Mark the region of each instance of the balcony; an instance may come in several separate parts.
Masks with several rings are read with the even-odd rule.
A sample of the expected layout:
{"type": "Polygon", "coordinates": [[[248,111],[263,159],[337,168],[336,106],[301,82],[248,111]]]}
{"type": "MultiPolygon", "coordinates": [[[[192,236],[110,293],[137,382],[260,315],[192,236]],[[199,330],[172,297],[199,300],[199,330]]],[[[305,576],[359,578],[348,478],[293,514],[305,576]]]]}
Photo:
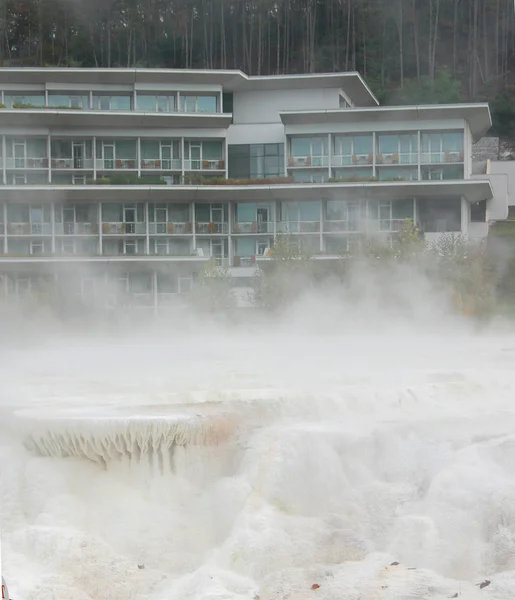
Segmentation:
{"type": "Polygon", "coordinates": [[[316,233],[320,232],[320,221],[281,221],[277,223],[277,233],[316,233]]]}
{"type": "Polygon", "coordinates": [[[241,257],[235,256],[233,260],[233,266],[238,267],[251,267],[255,266],[256,262],[256,257],[254,256],[241,257]]]}
{"type": "Polygon", "coordinates": [[[344,220],[335,220],[331,221],[325,221],[323,225],[323,229],[325,233],[355,232],[358,231],[358,223],[354,221],[344,220]]]}
{"type": "Polygon", "coordinates": [[[184,161],[184,168],[186,171],[205,170],[216,170],[225,171],[225,160],[205,160],[189,159],[184,161]]]}
{"type": "Polygon", "coordinates": [[[181,159],[141,159],[141,170],[182,170],[182,163],[181,159]]]}
{"type": "Polygon", "coordinates": [[[397,232],[405,230],[406,226],[406,219],[381,219],[379,222],[379,231],[384,232],[397,232]]]}
{"type": "Polygon", "coordinates": [[[97,223],[92,223],[81,222],[77,223],[55,223],[55,235],[93,235],[98,234],[98,227],[97,223]]]}
{"type": "Polygon", "coordinates": [[[243,222],[233,223],[232,228],[232,233],[237,234],[262,234],[273,233],[274,229],[274,222],[259,222],[255,221],[253,222],[243,222]]]}
{"type": "Polygon", "coordinates": [[[464,152],[421,152],[421,163],[423,164],[464,163],[464,152]]]}
{"type": "Polygon", "coordinates": [[[211,235],[215,234],[220,234],[224,235],[228,233],[228,223],[206,222],[199,222],[195,224],[196,233],[201,234],[207,234],[211,235]]]}
{"type": "Polygon", "coordinates": [[[5,158],[6,169],[47,169],[49,165],[49,161],[48,158],[5,158]]]}
{"type": "Polygon", "coordinates": [[[44,236],[52,234],[52,227],[51,223],[28,223],[7,223],[7,231],[8,235],[21,236],[28,236],[35,235],[39,236],[43,235],[44,236]]]}
{"type": "Polygon", "coordinates": [[[354,154],[352,155],[333,155],[331,158],[331,164],[333,167],[350,166],[367,166],[373,164],[373,154],[354,154]]]}
{"type": "Polygon", "coordinates": [[[289,157],[288,167],[306,167],[310,168],[323,167],[327,167],[329,163],[328,155],[311,155],[307,156],[294,156],[289,157]]]}
{"type": "Polygon", "coordinates": [[[134,159],[96,159],[95,163],[97,170],[128,170],[137,169],[137,161],[134,159]]]}
{"type": "Polygon", "coordinates": [[[192,232],[192,226],[191,222],[161,222],[157,223],[149,223],[149,235],[190,235],[192,232]]]}
{"type": "Polygon", "coordinates": [[[78,170],[93,170],[93,158],[51,158],[51,165],[52,169],[61,170],[59,169],[67,170],[71,169],[78,170]]]}
{"type": "Polygon", "coordinates": [[[102,225],[102,230],[103,234],[108,235],[146,235],[146,223],[120,222],[104,222],[102,225]]]}
{"type": "Polygon", "coordinates": [[[376,154],[376,163],[380,165],[396,165],[401,164],[405,165],[418,164],[418,153],[385,153],[381,154],[376,154]]]}

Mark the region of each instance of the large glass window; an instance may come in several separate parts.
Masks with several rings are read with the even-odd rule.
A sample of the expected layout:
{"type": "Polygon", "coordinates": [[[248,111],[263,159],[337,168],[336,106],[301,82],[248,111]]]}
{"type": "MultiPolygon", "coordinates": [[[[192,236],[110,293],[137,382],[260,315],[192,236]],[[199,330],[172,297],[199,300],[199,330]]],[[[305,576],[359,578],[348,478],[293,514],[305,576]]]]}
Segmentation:
{"type": "Polygon", "coordinates": [[[93,108],[97,110],[102,110],[106,111],[111,110],[131,110],[131,95],[107,95],[93,94],[93,108]]]}
{"type": "Polygon", "coordinates": [[[175,95],[170,95],[142,94],[138,93],[137,98],[137,110],[149,112],[161,112],[166,113],[175,111],[175,95]]]}
{"type": "Polygon", "coordinates": [[[272,144],[261,144],[229,145],[228,149],[229,155],[229,178],[241,179],[256,178],[272,178],[284,176],[284,144],[272,144]]]}
{"type": "Polygon", "coordinates": [[[434,133],[422,133],[422,146],[421,163],[427,163],[456,162],[463,162],[464,136],[463,132],[436,132],[434,133]]]}
{"type": "Polygon", "coordinates": [[[373,154],[373,138],[372,134],[356,134],[358,135],[338,136],[333,136],[333,154],[337,156],[350,156],[354,155],[361,156],[367,156],[373,154]]]}
{"type": "Polygon", "coordinates": [[[89,95],[77,95],[63,94],[49,93],[48,98],[48,106],[56,108],[74,108],[89,109],[89,95]]]}
{"type": "Polygon", "coordinates": [[[290,146],[291,156],[296,157],[319,156],[327,156],[327,136],[321,137],[292,137],[290,141],[290,146]]]}
{"type": "Polygon", "coordinates": [[[187,95],[180,94],[180,106],[182,112],[194,113],[198,112],[203,113],[217,113],[217,95],[193,95],[185,94],[187,95]]]}

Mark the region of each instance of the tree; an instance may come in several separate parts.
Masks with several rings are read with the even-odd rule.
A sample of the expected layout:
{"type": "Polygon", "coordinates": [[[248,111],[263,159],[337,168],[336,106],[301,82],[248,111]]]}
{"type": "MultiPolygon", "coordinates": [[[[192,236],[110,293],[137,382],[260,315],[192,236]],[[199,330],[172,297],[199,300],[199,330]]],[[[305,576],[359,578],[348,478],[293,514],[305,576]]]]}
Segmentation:
{"type": "Polygon", "coordinates": [[[236,308],[236,300],[231,288],[231,278],[226,268],[218,265],[214,258],[204,266],[197,278],[190,296],[190,300],[194,309],[202,313],[211,314],[228,314],[236,308]]]}

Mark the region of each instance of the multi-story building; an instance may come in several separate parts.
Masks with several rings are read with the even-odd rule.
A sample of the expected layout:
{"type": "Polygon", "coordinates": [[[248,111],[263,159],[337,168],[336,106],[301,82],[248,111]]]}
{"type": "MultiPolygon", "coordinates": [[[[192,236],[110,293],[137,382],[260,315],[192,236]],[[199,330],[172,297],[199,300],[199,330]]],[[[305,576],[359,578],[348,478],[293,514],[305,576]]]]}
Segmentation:
{"type": "Polygon", "coordinates": [[[444,232],[461,232],[477,239],[487,235],[489,221],[507,210],[507,191],[500,186],[494,187],[487,176],[472,176],[472,143],[487,132],[491,124],[488,104],[381,107],[358,73],[343,73],[249,77],[239,71],[205,71],[138,69],[24,69],[0,69],[0,278],[0,294],[16,298],[46,279],[88,302],[98,301],[112,307],[124,303],[160,311],[190,291],[195,274],[210,257],[227,266],[234,276],[251,277],[257,257],[265,253],[278,233],[289,233],[313,254],[334,254],[350,248],[364,230],[391,239],[408,218],[419,224],[429,240],[444,232]]]}

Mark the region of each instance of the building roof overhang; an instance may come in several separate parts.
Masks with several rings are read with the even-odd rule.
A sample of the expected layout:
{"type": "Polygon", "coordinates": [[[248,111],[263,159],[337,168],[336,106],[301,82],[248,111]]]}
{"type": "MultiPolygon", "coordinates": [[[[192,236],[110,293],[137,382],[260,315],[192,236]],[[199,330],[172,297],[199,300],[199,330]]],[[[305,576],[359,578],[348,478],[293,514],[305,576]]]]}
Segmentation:
{"type": "Polygon", "coordinates": [[[141,128],[194,128],[205,129],[210,128],[227,129],[232,121],[232,114],[224,113],[150,113],[138,111],[101,111],[45,108],[37,109],[0,109],[0,126],[21,127],[43,126],[47,127],[64,128],[118,128],[126,130],[141,128]]]}
{"type": "Polygon", "coordinates": [[[60,83],[65,84],[115,85],[136,85],[141,84],[154,85],[175,83],[183,85],[219,85],[227,92],[250,91],[261,91],[287,89],[302,89],[328,87],[335,87],[343,89],[357,106],[377,106],[379,102],[359,73],[353,72],[319,73],[264,76],[249,76],[240,70],[136,69],[112,68],[108,69],[88,68],[41,68],[24,67],[22,68],[0,68],[0,83],[44,85],[51,82],[53,88],[60,83]]]}
{"type": "Polygon", "coordinates": [[[395,124],[407,121],[418,121],[423,122],[456,119],[465,119],[469,124],[473,136],[475,140],[479,139],[491,128],[492,122],[488,103],[475,103],[471,104],[424,105],[414,106],[392,106],[319,110],[303,111],[281,111],[280,115],[284,126],[295,125],[311,125],[349,123],[392,123],[393,129],[398,128],[395,124]]]}
{"type": "Polygon", "coordinates": [[[344,182],[321,184],[292,184],[240,186],[233,185],[193,186],[176,186],[160,185],[154,186],[128,185],[112,186],[108,185],[32,186],[0,186],[0,201],[17,202],[53,201],[58,202],[189,202],[252,202],[325,200],[358,199],[384,200],[413,198],[442,199],[460,196],[472,203],[492,198],[493,194],[490,180],[471,179],[467,180],[433,181],[344,182]]]}

